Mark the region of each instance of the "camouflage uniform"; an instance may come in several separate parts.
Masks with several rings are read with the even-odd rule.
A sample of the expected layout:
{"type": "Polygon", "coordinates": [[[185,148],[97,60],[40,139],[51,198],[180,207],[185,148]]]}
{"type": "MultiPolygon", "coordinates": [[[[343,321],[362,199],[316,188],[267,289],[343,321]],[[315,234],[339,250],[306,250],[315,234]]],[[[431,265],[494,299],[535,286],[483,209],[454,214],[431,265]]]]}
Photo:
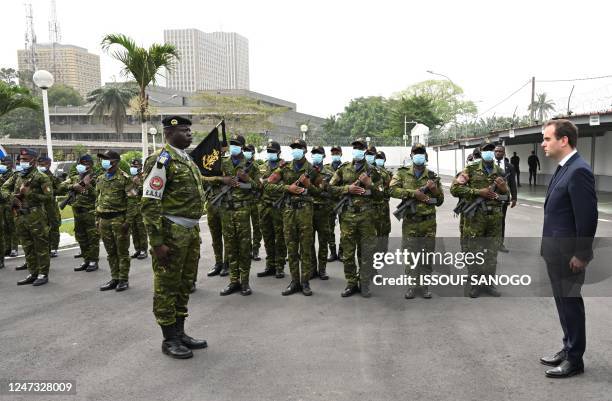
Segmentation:
{"type": "Polygon", "coordinates": [[[319,276],[326,280],[326,268],[328,253],[328,247],[330,239],[332,235],[330,231],[330,221],[334,204],[330,192],[326,189],[334,173],[329,167],[323,166],[319,173],[321,178],[320,183],[322,190],[320,194],[313,196],[313,241],[311,249],[312,257],[312,266],[311,271],[312,276],[319,276]],[[318,251],[315,251],[315,234],[317,235],[318,243],[318,251]]]}
{"type": "Polygon", "coordinates": [[[15,211],[15,222],[20,241],[24,250],[27,267],[30,274],[34,276],[39,275],[48,275],[50,265],[48,217],[46,211],[46,206],[53,196],[52,185],[48,177],[44,174],[39,172],[34,166],[24,175],[17,173],[10,177],[2,186],[2,199],[8,199],[10,203],[24,184],[29,185],[30,189],[24,196],[22,208],[15,211]]]}
{"type": "MultiPolygon", "coordinates": [[[[328,244],[329,250],[334,249],[335,253],[336,245],[335,235],[336,221],[337,216],[334,213],[330,213],[329,220],[329,232],[330,232],[328,244]]],[[[324,165],[333,172],[337,170],[342,163],[343,162],[332,162],[324,165]]]]}
{"type": "Polygon", "coordinates": [[[209,201],[217,195],[220,191],[220,187],[218,183],[214,182],[208,182],[203,176],[204,184],[210,187],[207,197],[206,208],[207,222],[212,240],[212,246],[216,265],[222,264],[224,262],[223,245],[223,237],[221,215],[222,211],[220,206],[211,205],[209,201]]]}
{"type": "MultiPolygon", "coordinates": [[[[5,215],[11,212],[10,206],[7,199],[2,199],[0,196],[0,264],[3,268],[4,264],[4,260],[5,254],[10,252],[10,241],[8,229],[7,224],[7,219],[5,215]]],[[[7,170],[4,174],[0,174],[0,187],[11,177],[13,173],[11,170],[7,170]]]]}
{"type": "Polygon", "coordinates": [[[378,212],[378,215],[375,221],[376,234],[377,238],[377,247],[379,251],[386,252],[388,248],[389,236],[391,229],[389,201],[390,200],[389,187],[392,176],[389,170],[383,167],[377,167],[376,168],[380,174],[383,184],[385,190],[383,198],[374,202],[376,208],[378,212]]]}
{"type": "MultiPolygon", "coordinates": [[[[428,180],[436,181],[436,185],[438,194],[434,195],[428,194],[431,198],[435,197],[437,201],[435,205],[417,201],[416,206],[416,213],[412,214],[409,210],[403,219],[402,226],[402,248],[408,250],[408,252],[419,252],[423,249],[427,252],[433,252],[435,248],[436,226],[436,207],[441,206],[444,200],[443,191],[439,180],[434,172],[430,171],[425,167],[421,174],[417,176],[413,166],[408,167],[400,167],[393,177],[390,183],[389,193],[392,197],[400,199],[414,199],[414,194],[416,190],[425,186],[428,180]]],[[[424,274],[431,274],[432,268],[431,263],[422,263],[418,266],[406,266],[406,274],[416,278],[424,274]]]]}
{"type": "Polygon", "coordinates": [[[61,213],[55,196],[60,192],[60,188],[62,183],[60,179],[52,174],[48,169],[44,174],[48,177],[52,184],[53,195],[51,200],[47,204],[46,208],[49,221],[49,245],[51,250],[57,250],[59,246],[60,238],[61,213]]]}
{"type": "Polygon", "coordinates": [[[112,280],[128,281],[130,265],[129,244],[129,228],[125,231],[123,224],[135,218],[136,210],[131,204],[128,208],[128,198],[133,187],[132,181],[126,173],[118,168],[111,177],[106,173],[98,177],[96,183],[96,219],[99,225],[100,234],[107,252],[107,259],[110,267],[112,280]]]}
{"type": "Polygon", "coordinates": [[[132,189],[128,196],[128,207],[134,209],[134,217],[129,220],[130,224],[130,232],[133,244],[136,252],[146,252],[148,247],[147,235],[141,211],[140,203],[143,189],[143,175],[140,173],[135,176],[131,177],[132,183],[132,189]]]}
{"type": "MultiPolygon", "coordinates": [[[[266,270],[273,271],[277,273],[284,273],[285,261],[287,253],[284,236],[282,206],[280,210],[273,207],[274,202],[278,201],[284,194],[277,192],[264,191],[259,206],[260,226],[266,252],[266,270]]],[[[273,164],[267,162],[259,166],[259,172],[262,182],[265,182],[275,169],[280,165],[284,165],[285,161],[281,160],[273,164]]]]}
{"type": "MultiPolygon", "coordinates": [[[[0,201],[0,212],[3,216],[4,230],[3,229],[4,245],[0,250],[3,254],[13,251],[17,251],[18,247],[18,241],[15,226],[15,222],[10,203],[8,200],[0,201]]],[[[16,172],[9,170],[4,174],[0,175],[0,187],[12,177],[16,172]]]]}
{"type": "Polygon", "coordinates": [[[336,171],[330,182],[332,192],[338,199],[348,194],[348,187],[357,181],[360,175],[369,172],[372,182],[370,195],[350,195],[351,205],[343,209],[339,216],[341,236],[340,245],[343,251],[341,256],[344,266],[344,271],[347,282],[347,288],[357,288],[359,283],[367,292],[372,274],[373,255],[376,245],[376,235],[375,220],[377,216],[374,202],[383,198],[384,192],[382,180],[376,169],[369,167],[365,160],[358,163],[354,161],[343,163],[336,171]],[[360,269],[358,273],[355,261],[355,255],[358,248],[362,250],[358,256],[360,269]]]}

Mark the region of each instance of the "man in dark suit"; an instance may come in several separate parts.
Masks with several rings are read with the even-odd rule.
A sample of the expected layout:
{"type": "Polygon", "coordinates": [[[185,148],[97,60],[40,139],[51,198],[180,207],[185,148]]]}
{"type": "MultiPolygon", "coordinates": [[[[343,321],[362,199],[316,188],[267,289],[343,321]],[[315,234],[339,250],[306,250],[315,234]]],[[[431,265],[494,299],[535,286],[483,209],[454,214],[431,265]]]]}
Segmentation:
{"type": "Polygon", "coordinates": [[[532,177],[533,179],[533,183],[534,187],[536,185],[536,181],[537,171],[541,169],[539,159],[535,153],[535,151],[532,151],[530,156],[528,157],[529,175],[529,184],[531,187],[532,177]]]}
{"type": "MultiPolygon", "coordinates": [[[[505,147],[502,145],[497,145],[494,150],[495,154],[495,162],[504,172],[504,176],[507,177],[507,181],[510,189],[511,198],[510,205],[511,209],[515,207],[517,202],[517,186],[515,178],[516,174],[514,167],[505,156],[505,147]]],[[[502,223],[502,243],[499,249],[500,252],[508,253],[508,251],[503,242],[505,235],[505,226],[508,203],[504,203],[502,207],[503,216],[502,223]]]]}
{"type": "Polygon", "coordinates": [[[584,282],[586,266],[593,257],[592,245],[596,230],[598,216],[594,177],[591,168],[577,152],[576,147],[578,134],[576,125],[567,120],[558,119],[547,122],[544,127],[542,147],[547,156],[558,162],[558,167],[549,184],[544,207],[544,220],[541,253],[546,263],[563,333],[563,348],[553,356],[540,358],[542,364],[556,367],[546,371],[546,376],[556,378],[567,377],[584,372],[583,356],[586,344],[584,303],[581,294],[581,287],[584,282]]]}
{"type": "Polygon", "coordinates": [[[510,162],[514,168],[516,176],[516,179],[517,187],[521,187],[520,180],[520,158],[517,154],[517,152],[513,152],[513,156],[510,158],[510,162]]]}

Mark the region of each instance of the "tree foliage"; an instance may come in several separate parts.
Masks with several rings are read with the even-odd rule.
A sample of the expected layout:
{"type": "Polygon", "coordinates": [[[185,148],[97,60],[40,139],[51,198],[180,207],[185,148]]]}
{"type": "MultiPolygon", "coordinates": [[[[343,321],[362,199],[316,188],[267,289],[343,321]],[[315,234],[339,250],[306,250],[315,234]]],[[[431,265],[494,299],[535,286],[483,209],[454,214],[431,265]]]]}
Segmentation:
{"type": "Polygon", "coordinates": [[[547,98],[547,93],[539,93],[533,103],[528,106],[528,110],[536,115],[537,120],[541,122],[545,121],[552,113],[555,109],[555,102],[547,98]]]}
{"type": "Polygon", "coordinates": [[[93,104],[89,111],[98,120],[103,120],[105,116],[109,117],[113,124],[117,134],[121,134],[125,123],[127,119],[127,109],[130,103],[131,99],[138,95],[138,88],[133,84],[127,83],[125,84],[115,84],[109,85],[96,89],[88,94],[87,101],[93,104]]]}
{"type": "Polygon", "coordinates": [[[83,98],[78,91],[71,87],[63,84],[57,84],[48,89],[48,98],[49,106],[80,106],[84,104],[83,98]]]}
{"type": "Polygon", "coordinates": [[[4,81],[0,81],[0,117],[8,113],[13,110],[20,108],[28,108],[34,110],[38,110],[40,106],[39,102],[31,95],[28,89],[20,86],[8,84],[4,81]]]}

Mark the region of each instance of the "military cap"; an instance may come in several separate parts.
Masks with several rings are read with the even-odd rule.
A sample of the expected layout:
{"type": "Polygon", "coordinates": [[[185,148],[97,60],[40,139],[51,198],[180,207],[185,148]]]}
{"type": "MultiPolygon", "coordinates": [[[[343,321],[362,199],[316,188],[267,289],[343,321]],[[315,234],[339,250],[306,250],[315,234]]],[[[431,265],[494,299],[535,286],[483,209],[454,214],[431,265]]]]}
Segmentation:
{"type": "Polygon", "coordinates": [[[325,151],[323,147],[321,146],[313,146],[311,150],[311,153],[314,154],[320,154],[325,155],[325,151]]]}
{"type": "Polygon", "coordinates": [[[367,149],[365,153],[370,155],[374,154],[374,156],[377,152],[376,146],[370,145],[367,149]]]}
{"type": "Polygon", "coordinates": [[[289,145],[292,148],[302,148],[306,150],[307,149],[307,145],[305,141],[303,139],[297,138],[289,145]]]}
{"type": "Polygon", "coordinates": [[[275,152],[279,152],[281,151],[281,147],[279,143],[275,141],[270,141],[267,146],[266,150],[268,151],[275,152]]]}
{"type": "Polygon", "coordinates": [[[108,150],[103,153],[98,153],[97,156],[99,159],[118,160],[120,159],[120,155],[116,152],[112,150],[108,150]]]}
{"type": "Polygon", "coordinates": [[[248,151],[255,152],[255,148],[253,144],[247,144],[244,146],[244,150],[248,151]]]}
{"type": "Polygon", "coordinates": [[[34,149],[30,148],[21,148],[20,151],[20,156],[29,156],[38,157],[38,153],[34,149]]]}
{"type": "Polygon", "coordinates": [[[426,148],[423,144],[419,143],[412,145],[411,152],[413,154],[425,154],[426,152],[426,148]]]}
{"type": "Polygon", "coordinates": [[[342,152],[342,150],[340,146],[336,145],[335,145],[333,146],[332,146],[330,151],[333,152],[335,151],[342,152]]]}
{"type": "Polygon", "coordinates": [[[480,147],[481,151],[483,151],[494,150],[496,145],[494,143],[488,142],[484,142],[480,147]]]}
{"type": "Polygon", "coordinates": [[[188,119],[180,116],[167,116],[169,117],[165,117],[162,121],[162,124],[163,128],[169,128],[177,126],[191,126],[192,122],[188,119]]]}
{"type": "Polygon", "coordinates": [[[382,151],[378,151],[375,158],[378,159],[382,159],[386,160],[386,156],[384,152],[382,151]]]}
{"type": "Polygon", "coordinates": [[[237,145],[244,147],[245,143],[245,139],[242,135],[238,134],[233,134],[230,139],[230,144],[237,145]]]}
{"type": "Polygon", "coordinates": [[[478,147],[477,147],[473,149],[472,155],[476,156],[477,154],[479,158],[480,156],[481,158],[481,149],[478,147]]]}
{"type": "Polygon", "coordinates": [[[352,147],[359,146],[365,148],[367,148],[367,141],[363,138],[356,138],[351,144],[352,147]]]}
{"type": "Polygon", "coordinates": [[[78,160],[79,163],[84,162],[93,162],[91,155],[87,154],[83,154],[78,160]]]}
{"type": "Polygon", "coordinates": [[[47,156],[41,156],[38,158],[38,162],[50,162],[53,160],[47,156]]]}

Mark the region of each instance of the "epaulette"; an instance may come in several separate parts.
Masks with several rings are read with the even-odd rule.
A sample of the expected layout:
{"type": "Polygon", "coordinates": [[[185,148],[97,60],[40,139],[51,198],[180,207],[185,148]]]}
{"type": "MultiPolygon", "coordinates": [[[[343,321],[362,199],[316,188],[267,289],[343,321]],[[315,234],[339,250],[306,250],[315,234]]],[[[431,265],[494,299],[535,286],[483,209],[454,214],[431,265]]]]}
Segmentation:
{"type": "Polygon", "coordinates": [[[163,166],[167,166],[171,159],[171,155],[166,150],[162,150],[158,158],[157,159],[158,167],[160,168],[163,166]]]}

